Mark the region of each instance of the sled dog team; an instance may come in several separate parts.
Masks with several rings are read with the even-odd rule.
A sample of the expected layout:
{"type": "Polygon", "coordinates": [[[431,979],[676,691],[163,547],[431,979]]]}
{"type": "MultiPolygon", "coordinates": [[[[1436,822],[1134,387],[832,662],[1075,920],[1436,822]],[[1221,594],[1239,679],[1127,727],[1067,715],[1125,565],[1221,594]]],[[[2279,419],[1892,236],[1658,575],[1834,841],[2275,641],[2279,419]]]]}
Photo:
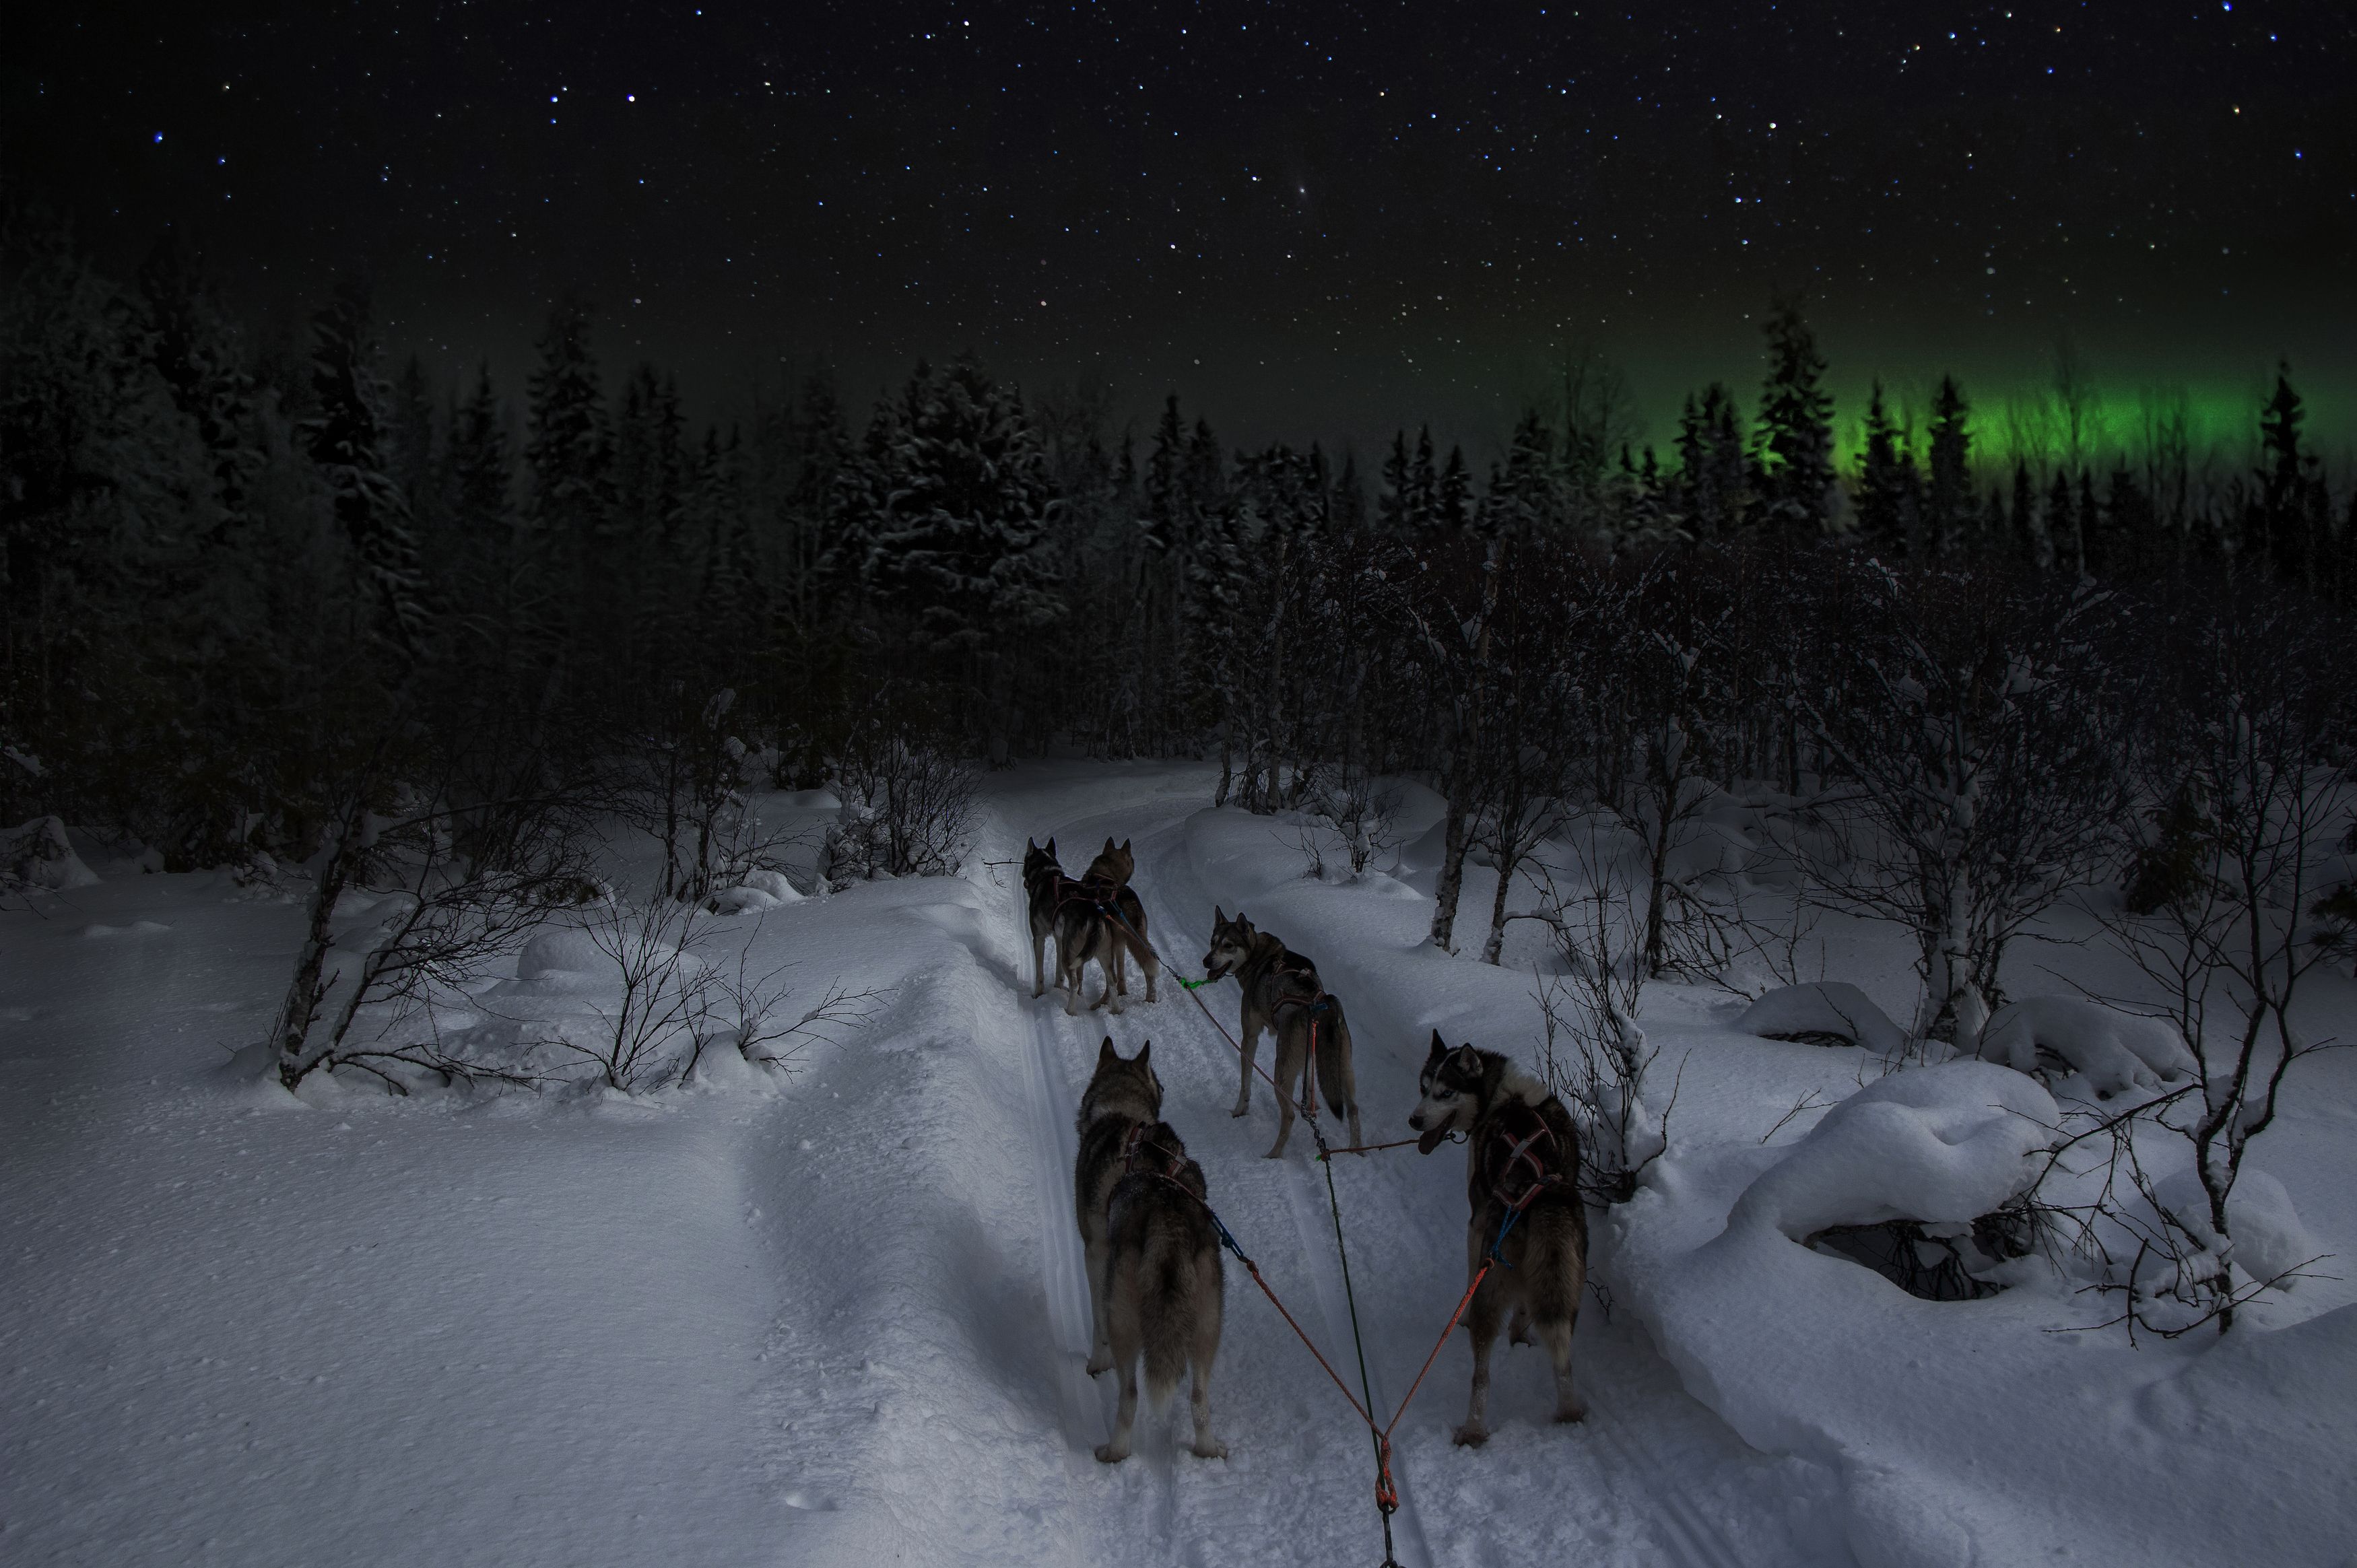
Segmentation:
{"type": "MultiPolygon", "coordinates": [[[[1163,1087],[1151,1064],[1151,1042],[1124,1058],[1107,1036],[1078,1109],[1074,1200],[1092,1292],[1092,1337],[1089,1373],[1116,1372],[1120,1394],[1113,1435],[1095,1456],[1116,1464],[1130,1454],[1142,1356],[1148,1398],[1160,1407],[1188,1373],[1196,1455],[1224,1456],[1211,1426],[1207,1384],[1222,1336],[1224,1281],[1220,1236],[1202,1169],[1161,1114],[1163,1087]]],[[[1497,1253],[1464,1314],[1475,1359],[1469,1408],[1454,1440],[1470,1446],[1485,1442],[1491,1349],[1502,1322],[1512,1343],[1544,1345],[1553,1367],[1558,1422],[1578,1421],[1569,1350],[1584,1284],[1587,1239],[1576,1126],[1560,1101],[1499,1053],[1448,1044],[1434,1031],[1410,1124],[1426,1155],[1454,1134],[1468,1142],[1468,1282],[1497,1253]]],[[[1340,1002],[1321,984],[1315,964],[1248,920],[1217,910],[1203,968],[1210,982],[1233,977],[1242,987],[1241,1086],[1232,1116],[1248,1115],[1259,1036],[1275,1037],[1279,1130],[1267,1158],[1282,1156],[1297,1119],[1294,1100],[1317,1096],[1348,1125],[1351,1150],[1362,1145],[1349,1026],[1340,1002]]],[[[1066,876],[1049,843],[1028,843],[1023,873],[1035,961],[1035,998],[1046,991],[1045,943],[1053,937],[1067,1013],[1078,1014],[1086,963],[1096,961],[1105,978],[1097,1005],[1119,1013],[1126,995],[1125,958],[1135,957],[1152,1002],[1160,965],[1147,940],[1144,907],[1128,883],[1135,864],[1128,843],[1108,840],[1082,878],[1066,876]]]]}

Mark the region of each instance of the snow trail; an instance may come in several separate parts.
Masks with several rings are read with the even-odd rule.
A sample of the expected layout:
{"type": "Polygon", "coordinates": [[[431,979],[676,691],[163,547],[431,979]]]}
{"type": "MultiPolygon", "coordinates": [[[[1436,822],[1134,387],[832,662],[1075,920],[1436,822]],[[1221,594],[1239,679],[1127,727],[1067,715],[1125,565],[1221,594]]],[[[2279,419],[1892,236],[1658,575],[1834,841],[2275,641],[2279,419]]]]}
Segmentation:
{"type": "MultiPolygon", "coordinates": [[[[1498,1348],[1491,1443],[1480,1452],[1455,1449],[1449,1437],[1470,1369],[1462,1333],[1451,1337],[1393,1440],[1402,1505],[1393,1522],[1399,1560],[1412,1565],[1483,1563],[1577,1549],[1585,1560],[1718,1568],[1736,1563],[1841,1562],[1846,1554],[1821,1538],[1805,1556],[1787,1547],[1809,1486],[1788,1465],[1751,1451],[1684,1392],[1626,1314],[1609,1325],[1593,1306],[1582,1317],[1578,1351],[1593,1413],[1577,1428],[1551,1426],[1535,1352],[1498,1348]],[[1679,1477],[1700,1466],[1713,1484],[1693,1496],[1679,1477]],[[1663,1428],[1668,1451],[1639,1431],[1663,1428]]],[[[1325,1185],[1306,1125],[1280,1161],[1263,1160],[1274,1117],[1271,1090],[1255,1077],[1251,1117],[1229,1119],[1238,1073],[1232,985],[1202,992],[1216,1023],[1179,993],[1178,975],[1198,973],[1213,901],[1236,908],[1233,892],[1206,888],[1189,852],[1189,823],[1203,803],[1196,791],[1109,811],[1106,796],[1035,800],[1019,785],[993,792],[1012,845],[1052,833],[1076,873],[1105,835],[1134,842],[1150,935],[1167,965],[1159,1003],[1064,1022],[1053,993],[1033,1004],[1040,1080],[1054,1103],[1035,1114],[1042,1169],[1052,1158],[1068,1189],[1070,1105],[1099,1041],[1108,1032],[1126,1053],[1151,1037],[1171,1120],[1206,1169],[1214,1207],[1354,1391],[1358,1371],[1325,1185]],[[1059,1084],[1058,1055],[1074,1077],[1059,1084]]],[[[1213,1389],[1215,1415],[1234,1457],[1210,1466],[1172,1452],[1161,1421],[1140,1419],[1140,1449],[1169,1480],[1122,1485],[1140,1510],[1133,1526],[1183,1561],[1225,1538],[1265,1554],[1272,1530],[1289,1538],[1294,1557],[1311,1562],[1372,1562],[1382,1546],[1369,1434],[1240,1269],[1232,1265],[1225,1335],[1213,1389]],[[1234,1482],[1274,1463],[1287,1476],[1284,1520],[1234,1482]]],[[[1377,1418],[1386,1421],[1463,1286],[1462,1165],[1449,1155],[1424,1160],[1405,1150],[1337,1160],[1334,1177],[1351,1255],[1377,1418]]],[[[1351,1011],[1361,1102],[1370,1141],[1383,1142],[1412,1104],[1422,1039],[1355,974],[1384,955],[1345,951],[1348,937],[1310,920],[1264,919],[1318,961],[1351,1011]]],[[[1057,1245],[1079,1251],[1065,1197],[1057,1245]]],[[[1084,1281],[1071,1311],[1086,1338],[1084,1281]]],[[[1018,906],[1007,918],[1028,963],[1018,906]]]]}

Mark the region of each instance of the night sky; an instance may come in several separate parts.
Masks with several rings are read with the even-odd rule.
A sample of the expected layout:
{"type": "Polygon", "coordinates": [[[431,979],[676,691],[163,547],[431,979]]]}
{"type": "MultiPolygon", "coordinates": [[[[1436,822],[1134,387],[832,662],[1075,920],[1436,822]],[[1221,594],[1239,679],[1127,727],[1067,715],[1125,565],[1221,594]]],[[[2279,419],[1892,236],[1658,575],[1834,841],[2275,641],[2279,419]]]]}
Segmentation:
{"type": "Polygon", "coordinates": [[[10,189],[65,211],[108,265],[125,272],[167,226],[185,235],[241,309],[290,328],[345,269],[371,275],[390,342],[448,373],[485,355],[517,382],[548,302],[570,290],[594,304],[608,363],[653,358],[715,412],[760,371],[826,358],[856,399],[918,358],[972,349],[1028,383],[1094,375],[1140,410],[1175,389],[1233,438],[1369,436],[1420,419],[1486,446],[1569,343],[1596,345],[1624,368],[1659,435],[1677,393],[1715,375],[1755,392],[1759,317],[1775,288],[1807,290],[1846,402],[1875,370],[1909,390],[1952,368],[1983,398],[2041,380],[2066,333],[2104,385],[2174,384],[2233,402],[2284,354],[2326,421],[2357,410],[2357,11],[2348,4],[1978,5],[981,5],[318,4],[128,9],[21,5],[7,25],[4,169],[10,189]]]}

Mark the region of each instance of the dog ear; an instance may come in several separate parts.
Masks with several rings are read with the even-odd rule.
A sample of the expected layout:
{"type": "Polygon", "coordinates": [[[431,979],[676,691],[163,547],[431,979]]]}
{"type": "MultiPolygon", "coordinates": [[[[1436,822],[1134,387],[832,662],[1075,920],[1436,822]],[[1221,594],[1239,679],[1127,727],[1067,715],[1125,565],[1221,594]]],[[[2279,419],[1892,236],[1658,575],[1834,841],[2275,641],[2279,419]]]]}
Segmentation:
{"type": "Polygon", "coordinates": [[[1100,1067],[1120,1059],[1109,1034],[1102,1041],[1099,1060],[1100,1067]]]}
{"type": "Polygon", "coordinates": [[[1220,907],[1215,905],[1214,913],[1214,919],[1215,929],[1227,923],[1226,918],[1220,907]]]}
{"type": "Polygon", "coordinates": [[[1051,856],[1055,854],[1056,840],[1051,837],[1043,847],[1046,853],[1051,856]]]}
{"type": "Polygon", "coordinates": [[[1437,1027],[1433,1030],[1427,1058],[1427,1066],[1441,1059],[1448,1054],[1448,1048],[1437,1027]]]}
{"type": "Polygon", "coordinates": [[[1132,1060],[1135,1065],[1146,1066],[1150,1065],[1151,1043],[1150,1039],[1145,1042],[1137,1055],[1132,1060]]]}
{"type": "Polygon", "coordinates": [[[1130,839],[1125,839],[1119,847],[1122,854],[1127,854],[1131,853],[1131,843],[1130,839]]]}

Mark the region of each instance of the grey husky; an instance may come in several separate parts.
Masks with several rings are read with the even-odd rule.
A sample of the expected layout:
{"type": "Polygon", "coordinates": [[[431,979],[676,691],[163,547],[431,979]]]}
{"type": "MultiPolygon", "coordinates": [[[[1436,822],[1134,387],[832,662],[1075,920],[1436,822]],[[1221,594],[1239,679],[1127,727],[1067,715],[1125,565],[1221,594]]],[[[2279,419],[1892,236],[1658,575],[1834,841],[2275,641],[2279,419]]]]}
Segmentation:
{"type": "Polygon", "coordinates": [[[1206,1458],[1226,1455],[1211,1425],[1209,1382],[1223,1325],[1223,1277],[1218,1235],[1209,1215],[1205,1178],[1175,1131],[1158,1119],[1163,1090],[1150,1065],[1150,1042],[1133,1058],[1121,1058],[1108,1036],[1077,1114],[1081,1143],[1074,1175],[1075,1205],[1091,1285],[1094,1330],[1089,1372],[1118,1371],[1119,1401],[1112,1438],[1094,1451],[1103,1463],[1118,1463],[1129,1455],[1138,1395],[1137,1361],[1144,1356],[1147,1395],[1157,1407],[1167,1402],[1182,1370],[1189,1372],[1194,1454],[1206,1458]]]}
{"type": "MultiPolygon", "coordinates": [[[[1130,840],[1124,840],[1117,847],[1109,835],[1080,881],[1082,886],[1106,901],[1115,937],[1123,949],[1136,959],[1146,982],[1146,1001],[1156,1001],[1160,961],[1147,938],[1146,918],[1140,898],[1130,885],[1135,864],[1130,840]]],[[[1126,995],[1125,977],[1116,954],[1114,975],[1115,987],[1126,995]]]]}
{"type": "Polygon", "coordinates": [[[1096,961],[1105,975],[1104,992],[1092,1008],[1109,1005],[1118,1015],[1127,995],[1124,952],[1136,956],[1147,982],[1146,1000],[1153,1001],[1159,965],[1145,938],[1144,912],[1135,894],[1125,884],[1131,863],[1125,844],[1117,853],[1110,841],[1087,876],[1075,879],[1062,872],[1052,838],[1043,846],[1027,840],[1023,875],[1035,963],[1035,997],[1045,993],[1045,946],[1051,937],[1056,944],[1059,988],[1064,992],[1066,1013],[1079,1014],[1088,961],[1096,961]],[[1100,871],[1107,866],[1118,874],[1109,878],[1100,871]]]}
{"type": "Polygon", "coordinates": [[[1469,1283],[1494,1245],[1503,1262],[1482,1279],[1466,1315],[1474,1361],[1468,1416],[1454,1436],[1458,1444],[1478,1445],[1487,1440],[1486,1411],[1491,1353],[1501,1317],[1511,1310],[1510,1340],[1527,1344],[1534,1330],[1550,1356],[1555,1382],[1555,1421],[1577,1422],[1585,1412],[1574,1391],[1570,1351],[1585,1277],[1587,1246],[1587,1216],[1578,1184],[1580,1158],[1576,1125],[1559,1100],[1501,1055],[1466,1045],[1450,1049],[1436,1029],[1420,1081],[1420,1100],[1408,1125],[1420,1133],[1419,1152],[1428,1155],[1453,1133],[1468,1136],[1468,1275],[1469,1283]]]}
{"type": "Polygon", "coordinates": [[[1330,1111],[1347,1119],[1350,1145],[1363,1145],[1352,1062],[1351,1037],[1340,1001],[1322,987],[1315,965],[1271,934],[1255,929],[1242,911],[1231,921],[1215,907],[1211,942],[1203,961],[1206,976],[1215,981],[1232,973],[1243,990],[1240,1033],[1242,1082],[1232,1115],[1240,1118],[1249,1112],[1254,1059],[1261,1033],[1272,1033],[1276,1043],[1275,1072],[1280,1121],[1276,1140],[1265,1157],[1281,1157],[1296,1121],[1294,1095],[1308,1099],[1306,1076],[1314,1062],[1317,1082],[1330,1111]]]}

